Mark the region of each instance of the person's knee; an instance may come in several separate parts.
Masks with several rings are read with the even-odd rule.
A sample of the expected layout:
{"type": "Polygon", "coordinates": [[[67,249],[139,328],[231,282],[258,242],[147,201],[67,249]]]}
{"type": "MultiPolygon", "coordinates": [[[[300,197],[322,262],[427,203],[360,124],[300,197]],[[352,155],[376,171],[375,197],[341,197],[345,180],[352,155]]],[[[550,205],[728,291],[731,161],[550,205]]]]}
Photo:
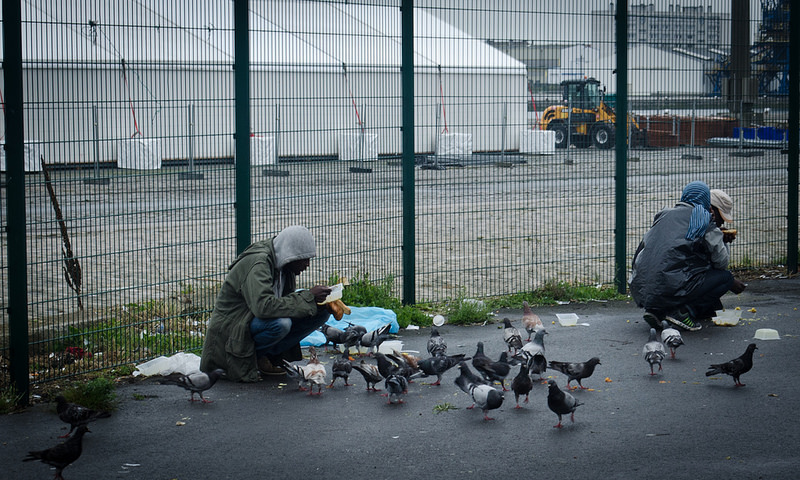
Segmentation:
{"type": "Polygon", "coordinates": [[[281,338],[285,337],[290,331],[292,326],[292,322],[290,318],[279,318],[275,320],[276,326],[276,334],[281,338]]]}

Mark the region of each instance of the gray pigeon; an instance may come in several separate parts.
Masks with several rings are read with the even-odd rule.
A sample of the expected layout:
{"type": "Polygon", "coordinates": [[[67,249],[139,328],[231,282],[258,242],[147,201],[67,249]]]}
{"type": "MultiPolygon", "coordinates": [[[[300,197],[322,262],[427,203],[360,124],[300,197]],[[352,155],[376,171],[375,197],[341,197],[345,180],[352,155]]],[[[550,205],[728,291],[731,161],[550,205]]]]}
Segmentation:
{"type": "Polygon", "coordinates": [[[343,378],[345,386],[352,386],[348,382],[349,376],[353,369],[348,352],[344,351],[341,356],[335,359],[332,366],[332,380],[328,388],[332,388],[337,378],[343,378]]]}
{"type": "Polygon", "coordinates": [[[578,402],[571,394],[560,389],[554,379],[549,379],[548,382],[549,387],[547,401],[549,409],[558,415],[558,424],[553,427],[556,428],[562,428],[562,415],[570,414],[571,421],[574,422],[574,413],[577,407],[584,404],[578,402]]]}
{"type": "Polygon", "coordinates": [[[492,383],[496,381],[500,381],[503,391],[509,391],[505,386],[504,381],[510,372],[510,365],[508,362],[507,352],[502,352],[499,360],[496,362],[490,359],[484,352],[484,346],[483,342],[478,342],[476,352],[472,359],[472,363],[475,368],[483,377],[487,382],[492,383]]]}
{"type": "Polygon", "coordinates": [[[408,380],[403,376],[399,374],[393,374],[385,379],[386,396],[389,398],[387,403],[392,404],[405,403],[400,396],[408,391],[408,380]]]}
{"type": "Polygon", "coordinates": [[[376,352],[382,343],[389,338],[389,331],[392,325],[390,323],[380,327],[377,329],[363,334],[359,341],[359,345],[367,348],[371,350],[371,353],[376,352]]]}
{"type": "Polygon", "coordinates": [[[670,326],[666,320],[662,320],[662,326],[661,339],[665,346],[669,348],[671,358],[675,359],[676,350],[679,346],[684,345],[680,331],[670,326]]]}
{"type": "Polygon", "coordinates": [[[335,349],[339,345],[344,343],[345,333],[344,331],[335,327],[331,326],[327,324],[323,324],[320,328],[326,339],[325,347],[327,352],[327,347],[329,342],[335,349]]]}
{"type": "Polygon", "coordinates": [[[537,353],[529,358],[527,363],[530,376],[535,374],[539,376],[538,381],[543,381],[543,375],[546,371],[548,362],[542,353],[537,353]]]}
{"type": "Polygon", "coordinates": [[[444,339],[440,334],[437,328],[432,328],[431,331],[430,337],[427,343],[427,351],[431,356],[442,355],[446,354],[447,345],[444,339]]]}
{"type": "Polygon", "coordinates": [[[378,383],[385,378],[381,375],[377,366],[372,364],[367,363],[362,359],[359,364],[353,364],[352,368],[361,373],[367,385],[367,391],[381,391],[375,387],[378,383]]]}
{"type": "Polygon", "coordinates": [[[461,373],[455,380],[456,385],[463,391],[469,394],[474,403],[466,409],[471,409],[477,406],[482,409],[484,416],[484,420],[494,420],[488,416],[488,411],[499,408],[502,404],[504,399],[503,393],[488,385],[481,383],[480,378],[473,374],[466,363],[462,361],[459,365],[461,373]]]}
{"type": "Polygon", "coordinates": [[[524,403],[529,403],[529,394],[533,387],[533,382],[529,375],[529,370],[526,364],[521,364],[519,372],[513,379],[511,385],[511,389],[514,393],[516,402],[516,409],[520,409],[519,400],[520,396],[524,395],[525,397],[524,403]]]}
{"type": "Polygon", "coordinates": [[[651,375],[655,375],[654,366],[658,364],[658,370],[662,371],[662,362],[666,355],[666,349],[659,339],[655,328],[651,328],[648,342],[643,346],[642,353],[643,356],[650,366],[651,371],[651,375]]]}
{"type": "Polygon", "coordinates": [[[110,416],[110,413],[105,411],[98,411],[73,403],[67,401],[63,395],[56,396],[57,406],[57,412],[60,419],[66,423],[71,425],[70,431],[58,438],[66,438],[79,426],[87,424],[100,418],[106,418],[110,416]]]}
{"type": "Polygon", "coordinates": [[[183,374],[176,377],[170,376],[167,377],[161,382],[169,384],[177,385],[191,392],[190,401],[195,401],[194,396],[195,393],[199,394],[201,401],[205,403],[211,403],[211,401],[204,398],[203,392],[209,390],[225,372],[224,370],[219,368],[207,373],[203,372],[196,372],[187,375],[183,374]]]}
{"type": "Polygon", "coordinates": [[[590,377],[593,373],[596,366],[601,364],[598,357],[593,357],[585,362],[568,362],[552,361],[549,363],[549,367],[562,373],[568,376],[568,380],[566,385],[567,389],[571,391],[570,382],[574,380],[578,381],[579,387],[575,387],[583,389],[587,388],[581,384],[582,379],[590,377]]]}
{"type": "Polygon", "coordinates": [[[447,371],[458,364],[462,361],[469,360],[469,357],[465,357],[465,354],[448,355],[440,354],[422,360],[417,363],[420,371],[412,375],[412,378],[425,377],[435,375],[437,376],[437,381],[429,385],[439,386],[441,381],[442,375],[447,371]]]}
{"type": "Polygon", "coordinates": [[[515,354],[522,348],[522,340],[520,332],[517,328],[512,325],[510,319],[504,317],[503,321],[504,325],[503,334],[503,338],[508,348],[508,352],[515,354]]]}
{"type": "Polygon", "coordinates": [[[62,472],[64,468],[73,463],[79,458],[82,452],[82,439],[84,434],[90,431],[86,425],[81,425],[76,428],[75,435],[65,441],[45,450],[37,451],[29,451],[23,462],[38,460],[55,468],[56,472],[54,480],[63,479],[62,472]]]}
{"type": "Polygon", "coordinates": [[[532,357],[538,354],[545,355],[545,350],[543,338],[545,334],[549,333],[544,329],[540,329],[535,331],[534,337],[532,341],[525,344],[522,348],[523,353],[528,357],[532,357]]]}
{"type": "Polygon", "coordinates": [[[363,335],[367,333],[366,328],[360,325],[350,324],[344,331],[342,338],[342,343],[347,351],[349,352],[351,348],[359,345],[361,341],[363,335]]]}
{"type": "Polygon", "coordinates": [[[736,387],[742,387],[746,385],[740,382],[740,375],[749,372],[753,365],[753,354],[757,347],[755,343],[750,343],[743,354],[737,358],[724,363],[710,365],[709,369],[704,375],[711,376],[717,374],[726,374],[732,376],[736,387]]]}

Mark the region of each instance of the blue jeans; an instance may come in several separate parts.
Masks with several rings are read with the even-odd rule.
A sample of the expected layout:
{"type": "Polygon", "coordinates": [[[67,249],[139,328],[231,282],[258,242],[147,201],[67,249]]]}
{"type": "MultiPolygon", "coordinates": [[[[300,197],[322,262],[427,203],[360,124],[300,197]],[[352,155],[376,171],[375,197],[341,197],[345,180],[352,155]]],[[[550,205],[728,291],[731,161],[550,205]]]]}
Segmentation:
{"type": "Polygon", "coordinates": [[[255,317],[250,322],[250,331],[255,343],[257,357],[267,356],[275,357],[297,344],[305,337],[325,323],[331,315],[326,309],[319,309],[315,316],[302,318],[281,318],[263,319],[255,317]]]}

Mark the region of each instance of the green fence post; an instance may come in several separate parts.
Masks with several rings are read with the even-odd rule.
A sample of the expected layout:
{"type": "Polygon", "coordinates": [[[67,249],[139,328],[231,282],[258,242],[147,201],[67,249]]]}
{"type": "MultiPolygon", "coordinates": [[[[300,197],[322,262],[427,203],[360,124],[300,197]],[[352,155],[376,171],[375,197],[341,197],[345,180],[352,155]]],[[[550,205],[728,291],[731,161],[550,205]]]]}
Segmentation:
{"type": "Polygon", "coordinates": [[[627,0],[617,2],[616,21],[616,119],[615,138],[616,142],[615,183],[615,281],[620,294],[626,293],[627,285],[627,254],[626,250],[627,232],[627,130],[628,93],[627,89],[628,49],[627,35],[628,29],[628,4],[627,0]]]}
{"type": "Polygon", "coordinates": [[[236,240],[237,253],[242,252],[251,242],[251,223],[250,156],[250,88],[249,76],[250,72],[249,47],[248,0],[234,0],[235,53],[234,62],[235,99],[235,196],[236,240]]]}
{"type": "Polygon", "coordinates": [[[402,40],[401,77],[403,93],[403,239],[403,304],[410,305],[416,303],[416,243],[415,239],[416,227],[414,204],[414,164],[415,160],[414,149],[414,0],[403,0],[400,9],[402,40]]]}
{"type": "Polygon", "coordinates": [[[414,55],[413,0],[402,0],[401,7],[402,56],[401,63],[402,98],[402,139],[403,151],[402,155],[403,229],[403,304],[415,304],[415,201],[414,178],[415,159],[414,114],[414,55]]]}
{"type": "Polygon", "coordinates": [[[10,371],[12,385],[19,397],[20,406],[27,405],[29,396],[28,306],[25,188],[22,56],[21,2],[7,0],[2,3],[3,25],[4,58],[3,62],[4,82],[6,92],[5,115],[6,141],[5,145],[6,163],[7,260],[8,264],[8,284],[8,303],[7,312],[9,329],[10,371]]]}
{"type": "MultiPolygon", "coordinates": [[[[787,166],[788,170],[787,189],[787,267],[790,273],[798,272],[798,166],[800,162],[798,158],[800,138],[800,47],[789,48],[789,81],[788,152],[787,166]]],[[[790,11],[789,31],[790,39],[790,45],[800,45],[800,12],[790,11]]]]}

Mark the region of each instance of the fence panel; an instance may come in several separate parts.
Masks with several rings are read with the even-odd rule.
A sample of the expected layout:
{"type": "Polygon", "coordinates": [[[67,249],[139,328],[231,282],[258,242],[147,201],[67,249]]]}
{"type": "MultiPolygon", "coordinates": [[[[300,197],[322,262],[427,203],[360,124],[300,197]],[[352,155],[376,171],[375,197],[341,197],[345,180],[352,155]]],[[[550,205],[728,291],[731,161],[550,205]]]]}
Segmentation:
{"type": "MultiPolygon", "coordinates": [[[[414,248],[416,301],[444,302],[457,297],[489,297],[531,291],[550,281],[608,285],[614,283],[616,235],[613,120],[616,91],[615,13],[607,2],[416,0],[415,5],[414,125],[402,125],[400,0],[358,2],[250,1],[251,132],[235,132],[233,3],[211,1],[138,3],[92,2],[88,5],[23,3],[23,51],[28,279],[31,379],[36,383],[200,347],[215,293],[236,253],[234,135],[250,136],[251,229],[254,240],[270,237],[289,224],[307,225],[317,239],[318,256],[300,279],[301,287],[327,282],[333,275],[395,281],[397,297],[402,297],[404,248],[414,248]],[[402,128],[415,129],[415,244],[403,246],[402,128]]],[[[628,22],[628,116],[626,265],[657,211],[676,202],[685,183],[699,178],[732,196],[737,237],[731,249],[733,267],[783,265],[787,258],[787,195],[798,186],[788,184],[786,146],[788,101],[787,80],[788,0],[752,6],[744,20],[751,33],[748,74],[732,68],[743,61],[732,39],[731,1],[709,0],[697,7],[661,2],[630,6],[628,22]]],[[[8,311],[0,310],[0,387],[9,384],[8,311]]],[[[7,238],[1,236],[0,282],[5,307],[9,283],[7,238]]],[[[5,230],[7,196],[1,196],[0,219],[5,230]]]]}

